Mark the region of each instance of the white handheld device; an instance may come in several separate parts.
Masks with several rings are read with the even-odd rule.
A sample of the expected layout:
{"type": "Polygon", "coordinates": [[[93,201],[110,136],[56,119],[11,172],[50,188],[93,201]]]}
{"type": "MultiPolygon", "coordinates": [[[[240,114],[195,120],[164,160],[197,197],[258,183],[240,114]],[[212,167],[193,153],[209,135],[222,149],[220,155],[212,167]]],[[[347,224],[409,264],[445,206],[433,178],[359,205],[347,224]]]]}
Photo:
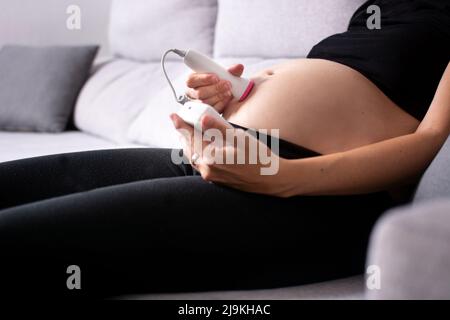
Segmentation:
{"type": "Polygon", "coordinates": [[[213,108],[210,105],[199,102],[193,101],[188,101],[181,107],[177,113],[185,122],[193,126],[196,130],[202,131],[201,120],[204,115],[208,115],[214,118],[219,121],[227,128],[233,128],[233,126],[227,121],[213,108]]]}
{"type": "Polygon", "coordinates": [[[232,128],[232,125],[227,121],[212,107],[198,101],[191,101],[186,96],[178,97],[169,79],[165,70],[164,63],[166,55],[170,52],[174,52],[175,53],[184,59],[184,63],[195,72],[204,73],[213,73],[217,74],[219,78],[230,81],[232,85],[232,90],[233,96],[241,101],[246,99],[254,87],[254,82],[245,78],[237,77],[228,72],[225,68],[206,56],[192,49],[186,50],[171,49],[164,54],[162,60],[162,67],[165,75],[171,87],[176,99],[182,106],[177,113],[182,119],[193,126],[198,130],[202,130],[200,121],[205,114],[207,114],[222,122],[227,128],[232,128]]]}
{"type": "Polygon", "coordinates": [[[217,74],[220,78],[231,82],[232,86],[231,90],[234,97],[241,101],[245,100],[250,93],[254,86],[254,82],[245,78],[237,77],[228,72],[225,68],[217,63],[213,60],[206,56],[194,50],[190,49],[185,52],[184,57],[184,63],[190,68],[194,71],[200,73],[212,73],[217,74]]]}

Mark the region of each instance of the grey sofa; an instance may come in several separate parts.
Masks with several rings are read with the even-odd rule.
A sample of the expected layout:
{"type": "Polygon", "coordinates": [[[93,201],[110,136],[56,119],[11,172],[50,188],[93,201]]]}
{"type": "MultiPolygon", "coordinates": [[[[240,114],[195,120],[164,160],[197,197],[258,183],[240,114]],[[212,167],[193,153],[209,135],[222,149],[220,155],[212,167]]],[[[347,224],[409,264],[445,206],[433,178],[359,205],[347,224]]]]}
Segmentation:
{"type": "MultiPolygon", "coordinates": [[[[273,0],[244,1],[240,0],[183,0],[125,1],[115,0],[112,5],[110,18],[109,41],[112,57],[97,65],[79,97],[75,110],[75,124],[78,131],[50,134],[0,132],[0,162],[55,153],[134,146],[171,147],[180,146],[168,117],[178,107],[161,73],[159,61],[162,52],[170,47],[195,48],[210,55],[223,64],[244,63],[247,75],[285,60],[306,56],[310,47],[330,34],[344,31],[352,13],[366,0],[282,0],[286,4],[277,11],[273,10],[273,0]]],[[[447,212],[450,208],[450,202],[443,199],[450,194],[450,170],[446,167],[450,156],[450,141],[445,146],[422,178],[410,205],[389,211],[378,223],[373,234],[369,252],[368,266],[377,265],[380,271],[380,289],[368,290],[365,275],[310,285],[265,290],[139,295],[124,298],[153,299],[354,299],[450,298],[450,264],[450,219],[447,212]]],[[[181,62],[176,60],[168,62],[168,68],[177,88],[181,88],[189,72],[181,62]]],[[[58,29],[61,20],[58,15],[53,28],[58,29]]],[[[0,16],[0,29],[6,25],[0,16]]],[[[85,13],[89,10],[86,4],[83,8],[85,13]]]]}

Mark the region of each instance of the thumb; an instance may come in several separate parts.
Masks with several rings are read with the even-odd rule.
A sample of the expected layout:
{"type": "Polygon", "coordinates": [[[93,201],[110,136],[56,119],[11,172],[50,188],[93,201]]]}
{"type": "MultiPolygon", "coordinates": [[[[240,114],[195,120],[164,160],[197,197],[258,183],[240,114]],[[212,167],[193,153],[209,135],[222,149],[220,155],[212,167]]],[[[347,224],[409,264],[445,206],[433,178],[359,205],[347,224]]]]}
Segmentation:
{"type": "Polygon", "coordinates": [[[190,125],[185,122],[181,117],[174,113],[170,115],[170,117],[177,131],[179,131],[182,135],[186,137],[186,138],[194,134],[194,128],[190,125]]]}
{"type": "Polygon", "coordinates": [[[237,64],[232,66],[228,69],[228,70],[231,74],[238,77],[242,76],[244,70],[244,66],[241,64],[237,64]]]}
{"type": "Polygon", "coordinates": [[[205,131],[209,129],[219,129],[222,134],[224,139],[226,134],[226,130],[230,128],[231,127],[226,126],[224,123],[213,117],[209,115],[204,115],[201,120],[201,123],[203,131],[205,131]]]}

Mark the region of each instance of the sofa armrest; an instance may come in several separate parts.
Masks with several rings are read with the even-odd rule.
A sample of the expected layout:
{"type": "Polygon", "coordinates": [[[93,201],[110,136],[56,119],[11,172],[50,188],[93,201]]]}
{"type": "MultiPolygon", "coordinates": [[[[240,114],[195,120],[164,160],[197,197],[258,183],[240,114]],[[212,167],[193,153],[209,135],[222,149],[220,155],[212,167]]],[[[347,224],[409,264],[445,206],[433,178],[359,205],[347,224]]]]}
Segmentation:
{"type": "Polygon", "coordinates": [[[366,298],[371,299],[450,299],[450,199],[439,199],[428,202],[393,209],[383,216],[377,224],[372,235],[369,249],[368,266],[374,265],[379,272],[379,288],[366,288],[366,298]]]}

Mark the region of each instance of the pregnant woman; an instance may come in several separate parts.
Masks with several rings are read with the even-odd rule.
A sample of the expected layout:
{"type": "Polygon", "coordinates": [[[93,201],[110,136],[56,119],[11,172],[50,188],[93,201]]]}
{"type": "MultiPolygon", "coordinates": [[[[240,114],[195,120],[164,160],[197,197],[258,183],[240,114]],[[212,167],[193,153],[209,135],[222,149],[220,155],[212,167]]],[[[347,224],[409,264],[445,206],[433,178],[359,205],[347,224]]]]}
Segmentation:
{"type": "MultiPolygon", "coordinates": [[[[193,128],[175,115],[171,115],[174,125],[187,137],[183,153],[192,164],[174,164],[171,157],[172,151],[165,149],[141,149],[86,152],[35,158],[0,164],[0,181],[3,192],[0,203],[0,249],[2,256],[0,281],[11,288],[66,293],[66,268],[72,264],[81,268],[83,294],[112,294],[143,291],[182,291],[268,287],[315,282],[362,273],[370,230],[378,217],[388,208],[406,200],[410,189],[432,160],[450,134],[450,7],[440,1],[379,1],[367,1],[354,15],[346,32],[329,37],[315,46],[306,59],[293,60],[262,71],[252,77],[257,86],[243,103],[232,99],[228,84],[213,74],[192,74],[188,81],[188,96],[214,106],[242,135],[246,128],[279,130],[278,173],[268,176],[259,174],[263,164],[221,164],[208,162],[206,156],[193,150],[193,128]],[[382,8],[382,30],[367,30],[365,9],[373,3],[382,8]]],[[[203,129],[225,129],[211,119],[203,118],[203,129]]],[[[236,65],[229,70],[237,76],[243,73],[243,65],[236,65]]]]}

